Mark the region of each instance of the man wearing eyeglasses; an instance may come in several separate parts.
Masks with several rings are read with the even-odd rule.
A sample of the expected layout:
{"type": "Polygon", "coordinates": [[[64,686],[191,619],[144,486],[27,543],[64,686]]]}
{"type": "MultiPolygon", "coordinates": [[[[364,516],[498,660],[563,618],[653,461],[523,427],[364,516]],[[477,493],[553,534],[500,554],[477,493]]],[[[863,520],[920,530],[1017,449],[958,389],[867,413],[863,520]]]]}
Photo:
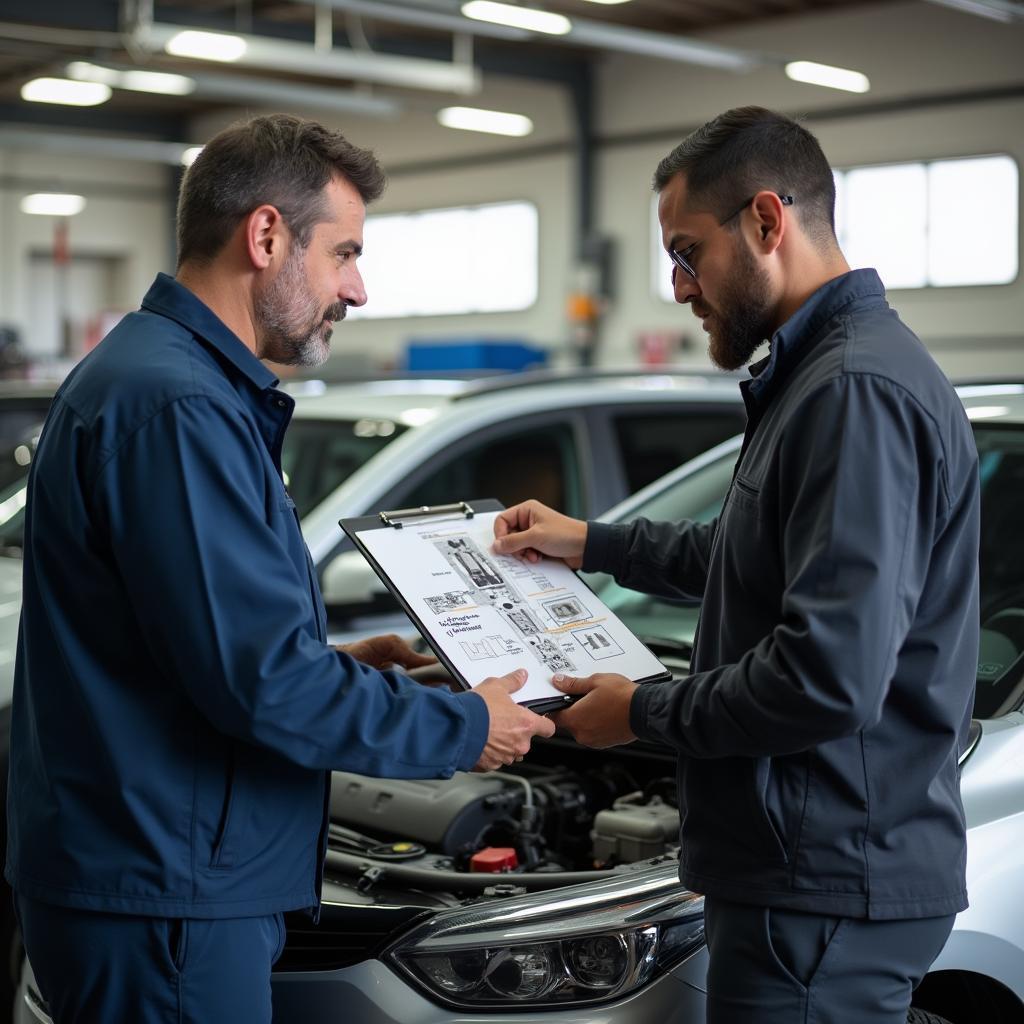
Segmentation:
{"type": "Polygon", "coordinates": [[[709,958],[707,1020],[713,1024],[905,1024],[912,991],[941,949],[965,898],[966,839],[957,760],[969,727],[978,647],[977,561],[979,518],[976,448],[960,401],[926,350],[890,307],[875,270],[850,270],[835,240],[833,175],[817,141],[804,127],[779,114],[750,106],[725,112],[688,137],[660,163],[655,176],[663,241],[672,259],[675,297],[701,319],[714,363],[737,370],[767,338],[771,349],[741,386],[749,417],[742,450],[723,509],[713,523],[581,523],[530,501],[505,511],[496,524],[498,552],[561,556],[577,567],[610,572],[624,587],[703,601],[688,677],[641,687],[616,674],[555,679],[562,689],[583,698],[558,717],[579,741],[598,748],[645,738],[677,749],[682,817],[680,878],[704,895],[709,958]]]}

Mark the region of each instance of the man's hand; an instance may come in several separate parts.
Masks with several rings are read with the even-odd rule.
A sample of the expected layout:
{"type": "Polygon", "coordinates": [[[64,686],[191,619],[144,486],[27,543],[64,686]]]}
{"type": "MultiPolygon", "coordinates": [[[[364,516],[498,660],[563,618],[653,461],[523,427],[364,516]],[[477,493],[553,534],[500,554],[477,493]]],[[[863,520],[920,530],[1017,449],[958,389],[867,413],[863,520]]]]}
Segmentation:
{"type": "Polygon", "coordinates": [[[587,535],[587,524],[557,512],[535,500],[528,500],[499,513],[494,523],[495,535],[493,550],[500,554],[518,554],[531,562],[537,562],[544,555],[561,558],[573,569],[580,569],[587,535]]]}
{"type": "Polygon", "coordinates": [[[551,680],[560,691],[574,696],[585,695],[568,709],[551,715],[557,725],[568,730],[579,743],[589,747],[602,748],[629,743],[637,738],[629,726],[630,703],[638,684],[619,674],[600,673],[582,679],[557,673],[551,680]]]}
{"type": "Polygon", "coordinates": [[[510,696],[524,685],[528,673],[520,669],[505,676],[488,678],[474,688],[474,692],[482,697],[487,705],[490,718],[487,742],[473,771],[490,771],[522,759],[529,750],[534,735],[551,736],[556,728],[552,722],[515,703],[510,696]]]}
{"type": "Polygon", "coordinates": [[[383,669],[393,666],[410,669],[436,664],[437,659],[429,655],[422,655],[412,650],[404,640],[394,634],[373,637],[347,644],[339,645],[336,649],[342,651],[355,659],[376,669],[383,669]]]}

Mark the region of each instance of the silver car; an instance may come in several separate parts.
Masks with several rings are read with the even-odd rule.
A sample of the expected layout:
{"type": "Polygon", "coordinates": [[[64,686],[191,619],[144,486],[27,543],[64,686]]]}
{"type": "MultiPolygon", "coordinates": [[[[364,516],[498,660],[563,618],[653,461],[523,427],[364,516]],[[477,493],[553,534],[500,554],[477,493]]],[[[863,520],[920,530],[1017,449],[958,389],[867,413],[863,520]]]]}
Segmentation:
{"type": "MultiPolygon", "coordinates": [[[[478,1024],[489,1019],[514,1024],[650,1024],[703,1020],[706,962],[701,899],[678,885],[674,769],[672,751],[640,742],[612,751],[591,752],[559,737],[540,742],[517,770],[436,782],[378,780],[336,772],[323,915],[318,926],[303,914],[290,915],[288,940],[273,981],[275,1021],[334,1022],[343,1019],[369,1024],[478,1024]],[[496,874],[483,870],[496,864],[509,868],[496,874]]],[[[982,647],[974,728],[963,756],[963,790],[969,825],[968,884],[972,907],[959,916],[949,941],[916,995],[911,1021],[1018,1022],[1024,1014],[1024,925],[1018,912],[1019,854],[1024,806],[1024,714],[1024,549],[1024,386],[960,389],[982,455],[982,647]]],[[[606,518],[709,519],[720,510],[740,444],[728,441],[636,495],[606,518]]],[[[591,576],[590,583],[675,672],[685,673],[698,609],[625,590],[606,577],[591,576]]],[[[26,968],[19,1007],[23,1020],[47,1019],[26,968]]]]}

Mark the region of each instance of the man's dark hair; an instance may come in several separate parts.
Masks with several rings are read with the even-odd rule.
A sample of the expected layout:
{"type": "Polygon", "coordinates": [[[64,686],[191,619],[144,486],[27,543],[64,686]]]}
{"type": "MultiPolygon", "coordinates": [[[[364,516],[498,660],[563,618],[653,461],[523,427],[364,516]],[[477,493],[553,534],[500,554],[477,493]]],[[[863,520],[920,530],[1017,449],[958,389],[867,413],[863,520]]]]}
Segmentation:
{"type": "Polygon", "coordinates": [[[209,141],[183,177],[177,212],[178,267],[187,261],[204,264],[215,258],[242,219],[263,203],[276,206],[300,247],[307,247],[314,226],[326,218],[325,187],[335,175],[349,181],[367,204],[380,197],[386,184],[385,174],[371,151],[352,146],[341,133],[291,115],[277,114],[235,123],[209,141]]]}
{"type": "Polygon", "coordinates": [[[729,109],[690,134],[659,163],[654,176],[653,189],[660,193],[679,172],[685,176],[689,208],[709,211],[722,221],[758,191],[769,190],[794,197],[794,209],[806,233],[820,246],[835,245],[834,222],[835,188],[832,170],[816,138],[804,126],[779,113],[755,106],[729,109]]]}

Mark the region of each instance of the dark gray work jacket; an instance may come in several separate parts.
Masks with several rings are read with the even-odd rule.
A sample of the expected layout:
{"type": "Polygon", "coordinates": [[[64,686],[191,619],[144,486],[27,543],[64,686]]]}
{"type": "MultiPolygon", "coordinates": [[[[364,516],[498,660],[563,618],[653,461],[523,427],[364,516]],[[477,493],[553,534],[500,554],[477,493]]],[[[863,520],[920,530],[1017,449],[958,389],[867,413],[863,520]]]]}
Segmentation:
{"type": "Polygon", "coordinates": [[[958,757],[968,731],[978,653],[979,490],[974,436],[957,395],[920,342],[887,304],[877,273],[861,269],[822,286],[773,336],[771,355],[742,386],[750,421],[724,510],[713,523],[591,524],[583,568],[610,572],[625,586],[666,596],[703,598],[691,676],[638,689],[631,706],[631,726],[638,735],[678,749],[682,823],[681,880],[695,891],[741,902],[855,917],[904,918],[945,915],[965,909],[965,822],[959,791],[958,757]]]}

